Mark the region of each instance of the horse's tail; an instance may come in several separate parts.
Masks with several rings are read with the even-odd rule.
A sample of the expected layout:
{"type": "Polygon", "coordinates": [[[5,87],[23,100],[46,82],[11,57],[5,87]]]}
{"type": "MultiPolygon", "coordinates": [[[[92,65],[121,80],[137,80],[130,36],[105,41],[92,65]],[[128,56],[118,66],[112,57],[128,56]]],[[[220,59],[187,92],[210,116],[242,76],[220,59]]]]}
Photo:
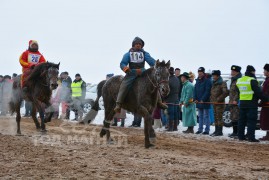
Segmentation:
{"type": "Polygon", "coordinates": [[[97,86],[97,97],[92,106],[91,109],[86,115],[83,121],[83,122],[87,124],[88,123],[89,123],[93,120],[94,120],[97,115],[100,108],[99,107],[99,100],[102,95],[102,89],[106,81],[107,80],[104,80],[100,82],[97,86]]]}

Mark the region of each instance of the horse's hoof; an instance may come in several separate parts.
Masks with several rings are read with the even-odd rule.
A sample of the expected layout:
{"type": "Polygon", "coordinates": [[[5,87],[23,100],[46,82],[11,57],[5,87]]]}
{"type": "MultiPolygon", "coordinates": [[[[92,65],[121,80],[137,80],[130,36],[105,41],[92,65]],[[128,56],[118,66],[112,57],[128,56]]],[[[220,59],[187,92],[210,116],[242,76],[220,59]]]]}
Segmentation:
{"type": "Polygon", "coordinates": [[[20,133],[17,133],[16,136],[24,136],[20,133]]]}
{"type": "Polygon", "coordinates": [[[151,143],[156,143],[156,137],[153,137],[149,138],[150,142],[151,143]]]}
{"type": "Polygon", "coordinates": [[[43,134],[46,134],[47,130],[45,129],[41,129],[41,131],[39,131],[43,134]]]}
{"type": "Polygon", "coordinates": [[[145,147],[146,149],[154,147],[156,145],[150,144],[149,145],[145,145],[145,147]]]}
{"type": "Polygon", "coordinates": [[[107,144],[114,144],[116,143],[112,140],[114,139],[109,139],[107,142],[107,144]]]}

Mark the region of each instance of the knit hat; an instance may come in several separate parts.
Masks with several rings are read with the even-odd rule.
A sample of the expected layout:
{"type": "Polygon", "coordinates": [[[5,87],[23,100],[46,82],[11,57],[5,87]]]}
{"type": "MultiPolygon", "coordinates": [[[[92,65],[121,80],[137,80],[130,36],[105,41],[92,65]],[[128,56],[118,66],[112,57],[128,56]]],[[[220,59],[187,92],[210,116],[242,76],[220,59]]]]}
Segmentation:
{"type": "Polygon", "coordinates": [[[132,43],[132,47],[134,47],[136,43],[137,44],[141,44],[142,48],[143,48],[145,43],[144,42],[141,38],[137,37],[136,36],[132,43]]]}
{"type": "Polygon", "coordinates": [[[252,65],[248,65],[246,71],[249,72],[256,71],[254,67],[252,65]]]}
{"type": "Polygon", "coordinates": [[[78,73],[74,76],[77,77],[81,77],[79,73],[78,73]]]}
{"type": "Polygon", "coordinates": [[[32,48],[31,46],[34,44],[37,44],[38,47],[38,42],[35,40],[30,40],[29,43],[29,47],[32,48]]]}
{"type": "Polygon", "coordinates": [[[220,76],[221,75],[221,71],[219,70],[213,70],[212,73],[212,75],[216,75],[220,76]]]}
{"type": "Polygon", "coordinates": [[[202,72],[205,73],[205,68],[204,67],[200,67],[198,70],[198,72],[202,72]]]}
{"type": "Polygon", "coordinates": [[[231,70],[238,72],[242,71],[241,70],[241,67],[236,65],[232,65],[231,68],[231,70]]]}
{"type": "Polygon", "coordinates": [[[264,69],[265,70],[269,72],[269,64],[265,64],[264,69]]]}

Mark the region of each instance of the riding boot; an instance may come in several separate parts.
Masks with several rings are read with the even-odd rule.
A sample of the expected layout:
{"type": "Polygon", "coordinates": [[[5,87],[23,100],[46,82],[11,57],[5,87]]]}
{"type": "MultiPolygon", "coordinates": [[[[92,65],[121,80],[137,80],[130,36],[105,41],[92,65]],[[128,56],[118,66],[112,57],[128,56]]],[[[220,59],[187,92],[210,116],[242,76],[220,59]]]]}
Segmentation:
{"type": "Polygon", "coordinates": [[[188,134],[187,133],[191,132],[190,131],[190,127],[188,127],[187,130],[181,132],[188,134]]]}
{"type": "Polygon", "coordinates": [[[233,132],[227,136],[231,138],[236,138],[238,135],[238,128],[237,124],[239,123],[236,122],[231,123],[233,124],[233,132]]]}
{"type": "Polygon", "coordinates": [[[125,123],[125,119],[123,117],[121,120],[121,127],[124,127],[125,123]]]}
{"type": "Polygon", "coordinates": [[[174,121],[175,120],[169,120],[168,129],[166,131],[172,132],[173,131],[174,121]]]}
{"type": "Polygon", "coordinates": [[[194,128],[195,127],[191,126],[189,128],[189,133],[194,134],[194,128]]]}
{"type": "Polygon", "coordinates": [[[118,119],[116,118],[114,118],[114,121],[112,125],[110,126],[117,126],[118,119]]]}
{"type": "Polygon", "coordinates": [[[178,131],[177,127],[178,125],[177,121],[174,121],[173,127],[173,131],[178,131]]]}
{"type": "Polygon", "coordinates": [[[158,91],[157,95],[157,99],[158,97],[157,102],[157,107],[161,108],[162,109],[166,109],[169,107],[167,105],[163,103],[160,95],[158,91]]]}
{"type": "Polygon", "coordinates": [[[118,94],[116,104],[116,108],[115,106],[114,110],[116,113],[120,113],[121,111],[122,102],[123,102],[127,93],[127,88],[128,86],[124,84],[124,81],[123,81],[120,87],[118,94]]]}

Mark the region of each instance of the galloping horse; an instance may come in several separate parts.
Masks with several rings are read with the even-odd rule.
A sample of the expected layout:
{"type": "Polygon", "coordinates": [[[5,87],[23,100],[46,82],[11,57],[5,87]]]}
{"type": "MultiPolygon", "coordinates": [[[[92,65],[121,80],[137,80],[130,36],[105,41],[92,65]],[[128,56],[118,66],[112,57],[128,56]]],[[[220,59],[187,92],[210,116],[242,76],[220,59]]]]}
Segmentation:
{"type": "Polygon", "coordinates": [[[12,113],[16,112],[17,132],[18,136],[21,134],[20,125],[21,116],[20,113],[20,109],[22,101],[25,100],[29,101],[33,103],[32,114],[31,114],[37,129],[41,129],[42,133],[46,131],[45,124],[46,120],[49,122],[54,112],[50,112],[45,120],[44,114],[44,110],[43,106],[50,107],[50,100],[51,94],[53,89],[56,89],[58,85],[57,82],[59,71],[59,67],[60,63],[56,64],[47,62],[35,66],[31,71],[29,75],[25,80],[25,84],[27,85],[27,91],[23,91],[20,84],[20,77],[16,78],[13,83],[12,98],[10,102],[10,109],[12,113]],[[36,114],[37,110],[39,112],[41,120],[41,126],[37,119],[36,114]]]}
{"type": "MultiPolygon", "coordinates": [[[[161,62],[157,59],[155,66],[147,70],[139,77],[135,81],[129,91],[121,107],[133,113],[143,116],[144,120],[145,147],[148,148],[154,145],[150,143],[150,138],[154,138],[156,137],[152,124],[153,119],[152,117],[152,113],[157,104],[157,98],[159,93],[163,96],[167,96],[170,90],[169,87],[169,74],[170,60],[166,64],[164,60],[161,62]]],[[[97,114],[99,107],[98,103],[101,96],[103,96],[104,105],[105,111],[105,116],[104,125],[100,133],[101,138],[106,134],[107,141],[111,141],[109,128],[112,119],[115,114],[114,109],[116,105],[116,101],[120,85],[123,79],[123,76],[115,76],[106,81],[100,82],[97,87],[98,91],[97,93],[97,97],[91,110],[85,117],[84,122],[88,122],[94,119],[97,114]]]]}

